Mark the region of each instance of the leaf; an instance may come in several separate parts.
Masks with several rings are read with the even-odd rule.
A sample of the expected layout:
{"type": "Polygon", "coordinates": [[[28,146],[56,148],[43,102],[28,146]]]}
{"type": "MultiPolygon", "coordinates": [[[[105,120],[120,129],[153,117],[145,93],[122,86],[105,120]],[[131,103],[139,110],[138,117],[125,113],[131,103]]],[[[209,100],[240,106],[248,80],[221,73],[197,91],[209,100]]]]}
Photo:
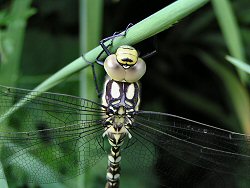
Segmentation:
{"type": "Polygon", "coordinates": [[[238,59],[228,55],[226,56],[226,60],[227,60],[235,66],[240,69],[249,74],[250,74],[250,65],[249,65],[246,63],[238,59]]]}
{"type": "MultiPolygon", "coordinates": [[[[52,175],[50,176],[56,176],[52,174],[56,173],[47,165],[43,163],[35,157],[28,153],[29,152],[25,152],[21,155],[24,155],[22,156],[28,159],[26,160],[33,164],[29,164],[29,166],[34,166],[35,169],[41,168],[45,168],[41,171],[45,171],[48,173],[52,175]]],[[[34,172],[29,170],[31,169],[29,168],[25,168],[25,166],[20,160],[20,164],[17,160],[12,160],[14,161],[10,161],[10,165],[14,167],[22,168],[22,169],[25,173],[27,176],[32,177],[34,174],[34,172]]],[[[19,146],[13,143],[12,144],[8,143],[9,144],[5,147],[10,147],[11,149],[16,148],[14,149],[18,149],[18,151],[22,150],[25,151],[25,149],[23,149],[19,146]]],[[[56,184],[51,184],[50,187],[56,187],[64,188],[66,187],[62,184],[58,183],[56,184]]],[[[11,157],[14,158],[15,158],[15,154],[11,157]]],[[[41,187],[49,187],[48,185],[44,186],[41,187]]],[[[3,173],[3,171],[0,171],[0,173],[3,173]]],[[[14,150],[13,152],[15,152],[14,150]]],[[[1,180],[0,182],[1,184],[1,180]]],[[[3,181],[4,183],[4,180],[3,181]]]]}
{"type": "MultiPolygon", "coordinates": [[[[234,12],[230,3],[228,0],[211,0],[212,4],[221,29],[229,51],[231,55],[239,59],[243,60],[247,59],[245,57],[244,45],[243,47],[240,31],[240,29],[235,16],[234,12]]],[[[247,81],[246,80],[246,76],[243,72],[239,71],[239,73],[243,82],[247,81]]]]}
{"type": "Polygon", "coordinates": [[[250,114],[249,96],[247,90],[244,86],[232,72],[227,68],[221,64],[215,59],[211,56],[205,52],[201,52],[200,51],[199,56],[203,61],[222,81],[226,90],[227,98],[228,96],[228,102],[232,105],[232,109],[239,121],[242,128],[246,133],[250,133],[250,118],[249,114],[250,114]]]}

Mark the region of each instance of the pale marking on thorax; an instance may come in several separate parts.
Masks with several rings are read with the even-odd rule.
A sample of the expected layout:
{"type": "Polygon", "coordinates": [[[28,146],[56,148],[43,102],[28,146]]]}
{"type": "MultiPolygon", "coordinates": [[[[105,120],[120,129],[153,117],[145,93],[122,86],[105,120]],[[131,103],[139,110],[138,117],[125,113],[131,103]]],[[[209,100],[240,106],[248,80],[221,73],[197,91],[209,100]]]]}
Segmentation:
{"type": "Polygon", "coordinates": [[[129,100],[133,99],[133,98],[135,94],[135,87],[133,83],[132,83],[128,86],[126,94],[127,99],[131,99],[129,100]]]}
{"type": "Polygon", "coordinates": [[[119,85],[115,82],[112,83],[111,92],[111,96],[114,98],[118,98],[121,94],[120,93],[120,89],[119,85]]]}

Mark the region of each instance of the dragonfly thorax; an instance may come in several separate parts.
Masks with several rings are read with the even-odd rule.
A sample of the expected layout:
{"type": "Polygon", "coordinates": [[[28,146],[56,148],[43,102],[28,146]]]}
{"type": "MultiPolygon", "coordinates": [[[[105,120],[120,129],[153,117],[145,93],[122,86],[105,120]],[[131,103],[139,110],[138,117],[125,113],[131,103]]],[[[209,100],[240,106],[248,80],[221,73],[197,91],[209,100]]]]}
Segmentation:
{"type": "Polygon", "coordinates": [[[107,106],[107,113],[109,116],[116,115],[127,115],[132,114],[136,111],[138,110],[140,101],[140,90],[139,83],[137,82],[131,83],[123,82],[119,82],[111,79],[107,79],[107,80],[104,87],[104,93],[102,99],[102,101],[103,105],[107,106]]]}
{"type": "Polygon", "coordinates": [[[128,130],[131,126],[133,122],[133,116],[134,112],[138,111],[140,100],[140,90],[139,83],[135,82],[136,83],[119,82],[111,79],[107,79],[104,86],[104,91],[103,95],[102,100],[103,105],[107,106],[107,116],[106,123],[105,132],[103,136],[107,135],[109,141],[112,146],[118,146],[122,145],[123,141],[128,134],[129,139],[131,136],[128,130]]]}

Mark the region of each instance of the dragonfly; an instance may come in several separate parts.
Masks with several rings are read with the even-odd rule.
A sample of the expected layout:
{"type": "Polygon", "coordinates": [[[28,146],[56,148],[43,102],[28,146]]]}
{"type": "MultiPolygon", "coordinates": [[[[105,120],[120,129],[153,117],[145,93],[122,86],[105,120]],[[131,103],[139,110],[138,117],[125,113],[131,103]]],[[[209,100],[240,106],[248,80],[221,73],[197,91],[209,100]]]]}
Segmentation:
{"type": "Polygon", "coordinates": [[[217,171],[250,178],[250,136],[248,135],[223,129],[175,115],[166,113],[140,110],[141,96],[141,88],[139,81],[146,71],[146,64],[143,59],[139,57],[137,50],[130,45],[121,45],[114,54],[110,53],[107,46],[102,43],[103,48],[108,56],[103,63],[99,61],[97,62],[103,65],[108,76],[105,83],[101,104],[84,98],[63,94],[22,89],[0,85],[0,142],[1,148],[0,153],[1,161],[0,178],[4,178],[9,174],[28,182],[43,183],[51,183],[66,180],[84,173],[95,165],[104,157],[108,158],[105,188],[118,188],[122,170],[122,164],[128,164],[140,173],[147,173],[144,169],[156,166],[157,172],[165,174],[166,170],[158,162],[158,157],[170,155],[188,163],[213,171],[217,171]],[[240,166],[240,170],[235,169],[240,166]]]}

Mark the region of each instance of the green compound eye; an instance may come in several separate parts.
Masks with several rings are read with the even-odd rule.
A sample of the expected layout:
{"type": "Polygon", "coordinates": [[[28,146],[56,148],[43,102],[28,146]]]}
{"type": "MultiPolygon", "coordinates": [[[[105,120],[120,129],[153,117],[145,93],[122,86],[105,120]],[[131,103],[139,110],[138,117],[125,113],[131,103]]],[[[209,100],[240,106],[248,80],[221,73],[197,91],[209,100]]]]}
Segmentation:
{"type": "Polygon", "coordinates": [[[125,71],[123,67],[118,63],[116,59],[116,55],[114,54],[113,54],[109,56],[105,59],[104,66],[104,68],[107,73],[111,79],[112,78],[114,80],[119,81],[123,81],[125,77],[125,71]]]}
{"type": "Polygon", "coordinates": [[[123,65],[128,65],[130,66],[135,65],[138,59],[138,53],[135,49],[135,48],[132,47],[127,45],[123,45],[119,47],[116,52],[116,57],[118,62],[123,65]]]}
{"type": "Polygon", "coordinates": [[[137,63],[133,66],[128,69],[126,69],[126,73],[125,78],[126,81],[131,83],[132,82],[136,82],[145,74],[146,70],[146,65],[144,61],[142,60],[144,59],[138,58],[137,63]]]}

